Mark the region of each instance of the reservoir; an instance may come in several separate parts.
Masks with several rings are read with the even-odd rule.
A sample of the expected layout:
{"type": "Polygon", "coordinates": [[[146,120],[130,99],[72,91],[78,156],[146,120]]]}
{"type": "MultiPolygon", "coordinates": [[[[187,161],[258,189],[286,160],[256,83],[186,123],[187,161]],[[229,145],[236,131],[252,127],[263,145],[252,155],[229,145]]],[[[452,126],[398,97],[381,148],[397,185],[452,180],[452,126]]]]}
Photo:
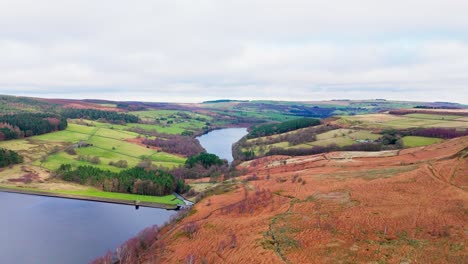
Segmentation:
{"type": "MultiPolygon", "coordinates": [[[[138,210],[133,206],[40,196],[0,192],[0,252],[0,263],[20,263],[75,264],[88,263],[94,259],[105,254],[109,250],[114,250],[124,242],[133,237],[145,228],[154,225],[161,225],[168,221],[177,211],[142,207],[138,210]]],[[[202,146],[210,153],[232,162],[232,145],[248,133],[246,128],[229,128],[212,131],[198,138],[202,146]]]]}
{"type": "Polygon", "coordinates": [[[24,264],[37,263],[61,264],[66,263],[87,263],[95,258],[105,254],[109,250],[113,250],[130,238],[136,235],[145,228],[156,224],[160,225],[169,220],[170,216],[177,212],[161,209],[140,207],[138,211],[133,206],[38,196],[0,192],[0,209],[2,213],[0,217],[0,263],[20,263],[24,264]]]}
{"type": "Polygon", "coordinates": [[[226,128],[212,131],[208,133],[197,138],[202,146],[209,153],[215,154],[221,158],[227,160],[230,164],[233,160],[232,151],[232,145],[238,141],[247,134],[247,128],[226,128]]]}

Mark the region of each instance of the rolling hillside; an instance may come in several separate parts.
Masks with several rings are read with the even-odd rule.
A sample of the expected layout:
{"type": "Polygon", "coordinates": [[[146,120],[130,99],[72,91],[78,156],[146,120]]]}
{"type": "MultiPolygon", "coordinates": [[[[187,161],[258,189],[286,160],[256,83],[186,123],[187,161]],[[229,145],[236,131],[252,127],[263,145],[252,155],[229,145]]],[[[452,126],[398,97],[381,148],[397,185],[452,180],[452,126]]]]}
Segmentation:
{"type": "Polygon", "coordinates": [[[467,182],[468,137],[462,137],[431,146],[375,153],[337,152],[327,154],[301,157],[273,156],[244,163],[239,166],[250,171],[240,180],[220,186],[211,195],[194,206],[191,214],[176,225],[167,227],[153,249],[149,249],[141,261],[148,264],[155,260],[163,262],[183,262],[188,259],[209,263],[335,263],[339,261],[350,263],[462,263],[466,257],[465,243],[466,205],[468,201],[467,182]]]}

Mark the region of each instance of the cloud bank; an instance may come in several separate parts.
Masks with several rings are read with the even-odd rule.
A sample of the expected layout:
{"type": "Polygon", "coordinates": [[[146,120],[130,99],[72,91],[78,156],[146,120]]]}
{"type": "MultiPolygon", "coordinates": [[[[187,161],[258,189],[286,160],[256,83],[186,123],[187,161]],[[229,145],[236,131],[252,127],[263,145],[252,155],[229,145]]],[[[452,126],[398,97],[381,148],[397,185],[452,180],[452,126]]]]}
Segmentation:
{"type": "Polygon", "coordinates": [[[173,101],[193,102],[218,98],[304,100],[383,98],[405,100],[449,101],[468,103],[468,38],[468,2],[452,0],[338,1],[290,1],[236,0],[165,1],[51,0],[37,1],[15,0],[0,0],[0,94],[71,98],[96,98],[122,100],[173,101]]]}

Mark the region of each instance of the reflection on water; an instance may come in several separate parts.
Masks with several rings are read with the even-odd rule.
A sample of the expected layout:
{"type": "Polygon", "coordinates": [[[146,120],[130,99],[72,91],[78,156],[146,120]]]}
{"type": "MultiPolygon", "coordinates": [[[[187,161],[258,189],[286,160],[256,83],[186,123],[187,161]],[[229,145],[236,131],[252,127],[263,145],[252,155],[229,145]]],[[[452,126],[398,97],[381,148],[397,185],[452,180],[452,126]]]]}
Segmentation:
{"type": "Polygon", "coordinates": [[[248,133],[246,128],[227,128],[225,129],[215,130],[208,133],[197,138],[200,142],[201,145],[205,148],[207,152],[215,154],[221,158],[229,161],[227,162],[233,162],[232,149],[232,145],[235,143],[248,133]]]}
{"type": "Polygon", "coordinates": [[[108,250],[112,250],[128,239],[132,237],[145,228],[156,224],[160,225],[167,221],[176,212],[162,209],[140,207],[139,211],[132,206],[84,201],[0,192],[0,209],[2,213],[0,217],[0,263],[51,263],[86,263],[94,258],[104,254],[108,250]]]}

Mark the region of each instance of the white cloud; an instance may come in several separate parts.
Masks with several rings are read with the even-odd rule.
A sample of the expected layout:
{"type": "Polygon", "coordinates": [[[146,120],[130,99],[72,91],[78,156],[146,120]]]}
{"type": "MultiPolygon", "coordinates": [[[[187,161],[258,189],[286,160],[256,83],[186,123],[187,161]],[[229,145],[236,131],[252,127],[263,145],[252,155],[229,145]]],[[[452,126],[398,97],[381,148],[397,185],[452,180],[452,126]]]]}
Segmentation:
{"type": "Polygon", "coordinates": [[[192,101],[217,98],[256,98],[312,100],[338,98],[375,98],[441,100],[468,103],[467,83],[468,53],[468,2],[452,0],[338,1],[273,1],[253,0],[224,1],[220,0],[180,1],[132,1],[47,0],[42,1],[0,0],[0,93],[26,94],[55,97],[101,98],[144,100],[192,101]]]}

